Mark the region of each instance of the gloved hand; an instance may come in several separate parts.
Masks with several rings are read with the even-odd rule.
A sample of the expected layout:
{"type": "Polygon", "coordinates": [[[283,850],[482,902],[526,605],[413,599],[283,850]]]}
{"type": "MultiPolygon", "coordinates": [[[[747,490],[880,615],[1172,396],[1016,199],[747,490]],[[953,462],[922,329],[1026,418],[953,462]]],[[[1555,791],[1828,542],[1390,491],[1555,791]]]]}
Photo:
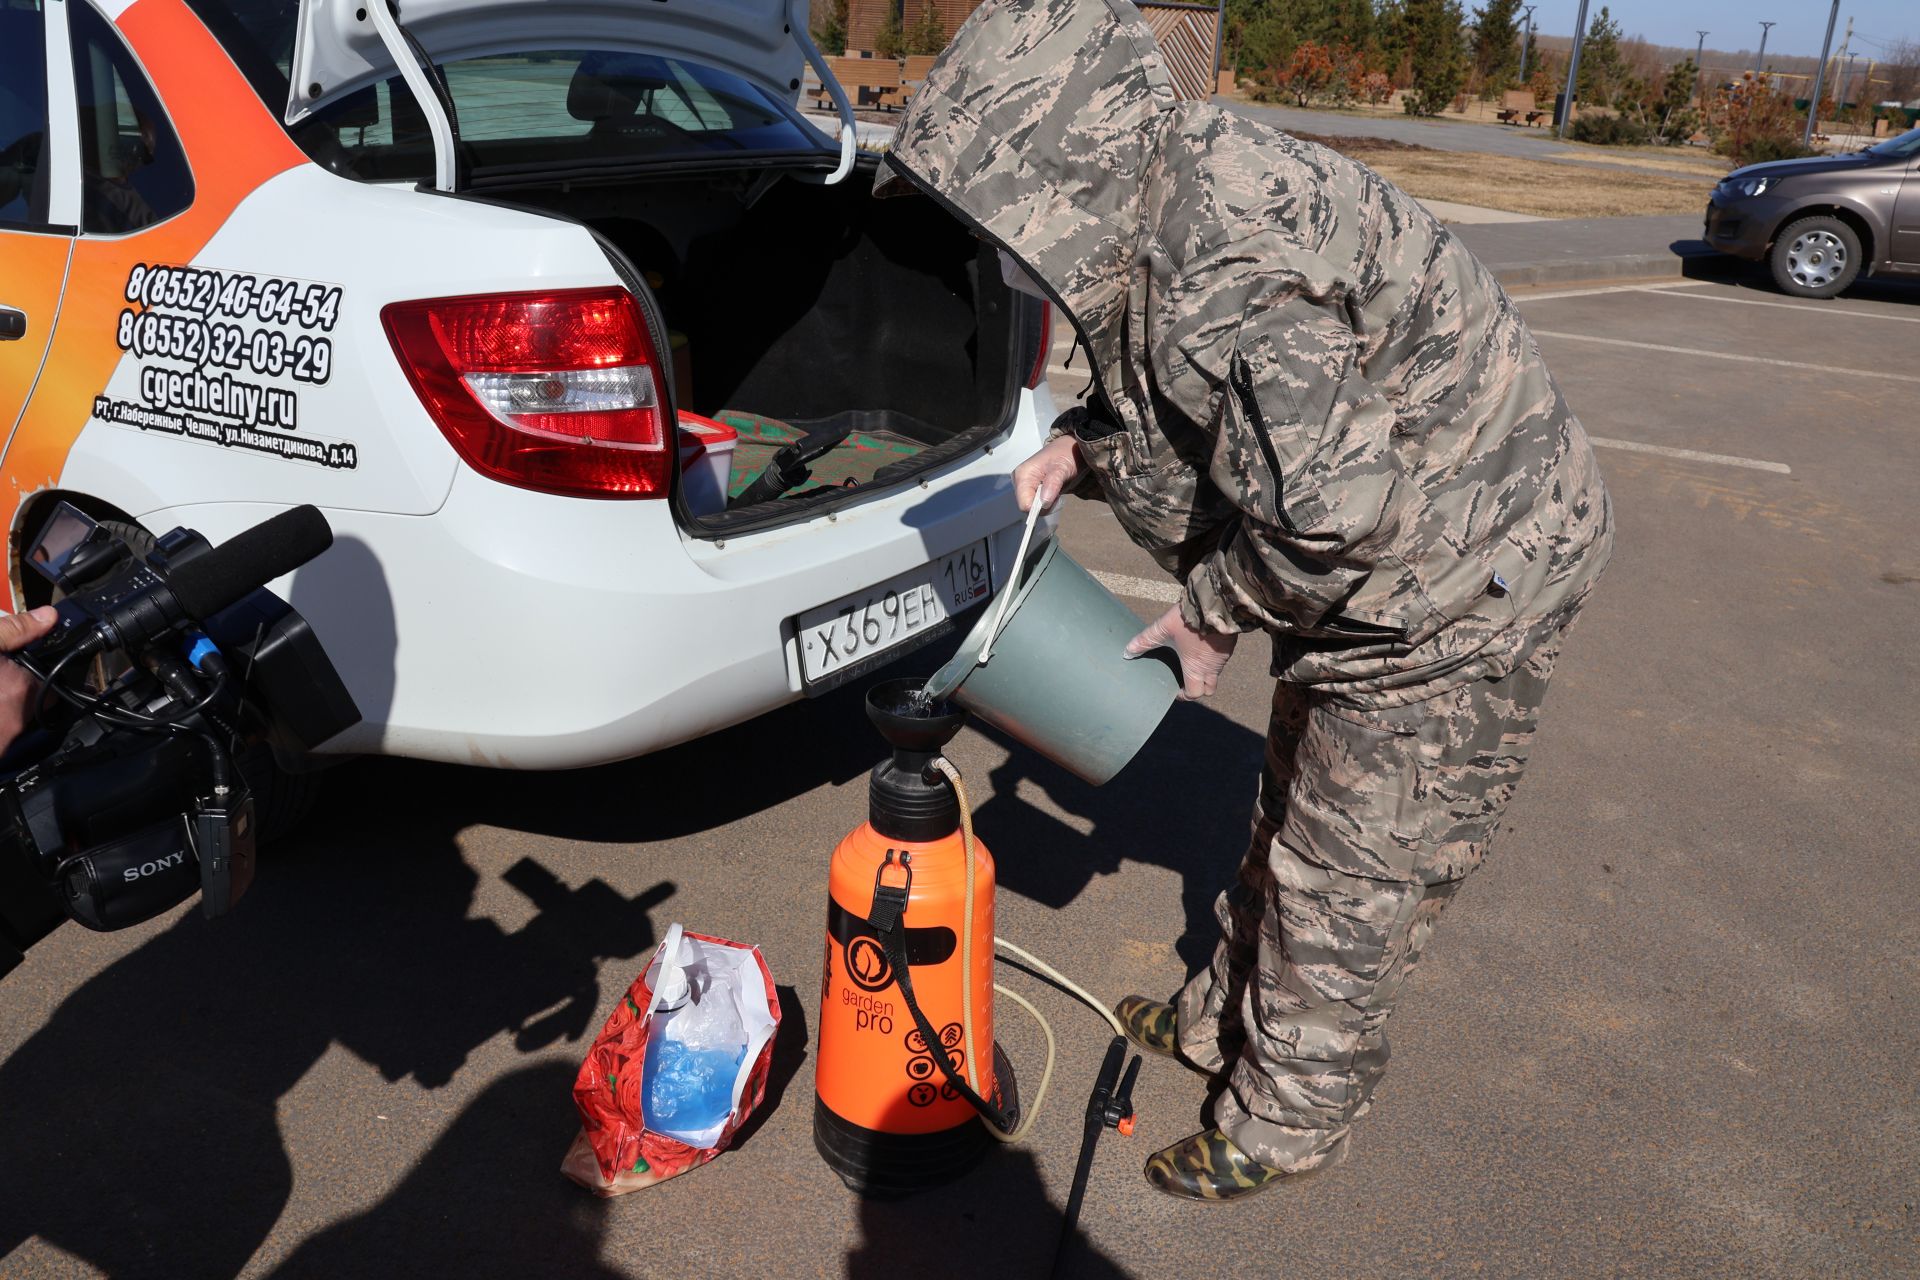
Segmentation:
{"type": "Polygon", "coordinates": [[[1021,511],[1029,511],[1037,499],[1041,502],[1043,511],[1050,510],[1064,491],[1078,480],[1085,468],[1072,436],[1062,435],[1055,438],[1012,471],[1016,498],[1021,511]]]}
{"type": "Polygon", "coordinates": [[[1239,638],[1236,633],[1219,634],[1193,629],[1184,619],[1179,606],[1175,605],[1127,644],[1124,651],[1127,658],[1137,658],[1155,648],[1170,647],[1178,658],[1183,679],[1182,700],[1196,700],[1212,694],[1239,638]]]}
{"type": "MultiPolygon", "coordinates": [[[[36,680],[23,668],[12,662],[0,661],[0,751],[4,751],[20,733],[31,718],[33,695],[38,686],[36,680]]],[[[25,614],[0,615],[0,652],[9,653],[26,648],[46,635],[53,627],[57,614],[52,606],[43,606],[25,614]]]]}

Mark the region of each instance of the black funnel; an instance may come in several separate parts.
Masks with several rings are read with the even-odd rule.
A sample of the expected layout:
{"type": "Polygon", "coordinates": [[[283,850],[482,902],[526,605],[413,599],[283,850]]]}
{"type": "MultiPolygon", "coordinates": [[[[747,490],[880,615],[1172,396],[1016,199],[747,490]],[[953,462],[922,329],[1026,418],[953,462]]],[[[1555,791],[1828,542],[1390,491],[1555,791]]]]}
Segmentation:
{"type": "Polygon", "coordinates": [[[890,839],[925,842],[941,839],[959,829],[959,803],[945,777],[931,767],[933,761],[966,723],[966,713],[948,703],[921,704],[916,698],[925,684],[921,678],[887,680],[872,687],[865,698],[868,717],[893,749],[892,757],[875,767],[871,779],[869,820],[876,832],[890,839]]]}
{"type": "Polygon", "coordinates": [[[898,751],[926,754],[930,759],[960,731],[966,721],[966,712],[946,702],[918,702],[915,697],[924,689],[925,681],[917,678],[888,680],[872,687],[867,694],[866,705],[869,718],[885,739],[898,751]]]}

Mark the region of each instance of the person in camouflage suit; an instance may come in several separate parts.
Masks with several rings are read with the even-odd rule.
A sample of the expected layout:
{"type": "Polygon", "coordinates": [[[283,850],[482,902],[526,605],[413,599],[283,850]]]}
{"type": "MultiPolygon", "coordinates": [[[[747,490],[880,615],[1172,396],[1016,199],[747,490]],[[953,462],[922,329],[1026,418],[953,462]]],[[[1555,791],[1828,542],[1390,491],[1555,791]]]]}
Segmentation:
{"type": "Polygon", "coordinates": [[[1277,689],[1248,857],[1216,908],[1223,935],[1210,965],[1169,1003],[1130,996],[1118,1009],[1137,1043],[1227,1077],[1209,1128],[1152,1156],[1146,1175],[1173,1195],[1225,1200],[1340,1161],[1387,1063],[1386,1020],[1441,912],[1482,857],[1525,765],[1560,641],[1610,557],[1613,520],[1590,445],[1512,303],[1489,274],[1425,209],[1360,164],[1212,104],[1179,100],[1150,30],[1128,0],[989,0],[962,26],[901,119],[876,190],[916,190],[950,207],[1072,322],[1097,378],[1092,410],[1064,414],[1047,446],[1014,473],[1023,507],[1067,491],[1104,498],[1127,533],[1185,585],[1182,599],[1129,646],[1130,654],[1168,645],[1180,656],[1187,697],[1208,694],[1238,635],[1261,629],[1272,635],[1277,689]]]}

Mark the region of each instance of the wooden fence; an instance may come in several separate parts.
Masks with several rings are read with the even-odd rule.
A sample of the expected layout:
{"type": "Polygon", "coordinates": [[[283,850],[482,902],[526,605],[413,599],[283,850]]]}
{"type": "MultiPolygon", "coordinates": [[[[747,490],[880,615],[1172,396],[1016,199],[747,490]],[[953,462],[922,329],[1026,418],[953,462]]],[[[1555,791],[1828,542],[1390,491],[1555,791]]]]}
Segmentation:
{"type": "Polygon", "coordinates": [[[1136,0],[1138,8],[1153,30],[1180,96],[1192,100],[1205,100],[1213,96],[1215,81],[1215,44],[1217,29],[1217,9],[1213,6],[1164,0],[1136,0]]]}

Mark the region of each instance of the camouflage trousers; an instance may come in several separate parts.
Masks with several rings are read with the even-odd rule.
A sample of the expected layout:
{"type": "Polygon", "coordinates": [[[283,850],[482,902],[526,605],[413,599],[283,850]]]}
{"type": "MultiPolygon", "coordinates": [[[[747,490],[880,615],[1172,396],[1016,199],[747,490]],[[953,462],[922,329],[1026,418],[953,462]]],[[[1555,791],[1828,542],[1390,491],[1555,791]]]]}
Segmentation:
{"type": "Polygon", "coordinates": [[[1236,882],[1215,904],[1223,935],[1208,969],[1195,976],[1176,999],[1181,1053],[1210,1072],[1232,1068],[1227,1090],[1215,1104],[1214,1121],[1237,1146],[1268,1167],[1300,1172],[1341,1158],[1350,1125],[1366,1111],[1389,1058],[1385,1024],[1442,912],[1483,856],[1526,764],[1559,643],[1556,635],[1509,676],[1467,685],[1425,702],[1386,710],[1357,710],[1310,688],[1281,681],[1276,690],[1251,846],[1236,882]]]}

